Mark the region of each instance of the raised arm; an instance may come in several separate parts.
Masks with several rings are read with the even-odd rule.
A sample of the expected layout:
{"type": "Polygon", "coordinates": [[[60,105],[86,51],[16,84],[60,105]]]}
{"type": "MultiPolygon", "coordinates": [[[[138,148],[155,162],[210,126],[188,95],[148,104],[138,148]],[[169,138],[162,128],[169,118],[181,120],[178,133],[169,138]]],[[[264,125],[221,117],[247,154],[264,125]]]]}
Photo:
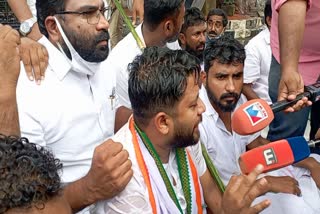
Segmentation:
{"type": "Polygon", "coordinates": [[[16,88],[20,70],[20,61],[19,52],[20,38],[18,32],[7,26],[0,25],[0,81],[0,133],[8,136],[11,135],[15,135],[20,136],[19,120],[18,116],[18,112],[16,98],[16,88]]]}

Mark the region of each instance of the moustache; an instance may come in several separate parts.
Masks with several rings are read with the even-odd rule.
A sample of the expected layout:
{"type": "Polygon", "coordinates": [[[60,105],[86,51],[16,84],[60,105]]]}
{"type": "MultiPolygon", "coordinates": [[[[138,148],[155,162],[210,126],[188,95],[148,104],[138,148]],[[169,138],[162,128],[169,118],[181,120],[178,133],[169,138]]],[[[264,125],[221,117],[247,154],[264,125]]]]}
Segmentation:
{"type": "Polygon", "coordinates": [[[96,44],[97,44],[102,41],[109,41],[110,37],[109,33],[107,32],[109,31],[102,31],[95,39],[96,44]]]}
{"type": "Polygon", "coordinates": [[[240,95],[236,93],[232,92],[230,93],[225,93],[221,95],[220,100],[227,98],[235,98],[237,100],[238,99],[240,95]]]}

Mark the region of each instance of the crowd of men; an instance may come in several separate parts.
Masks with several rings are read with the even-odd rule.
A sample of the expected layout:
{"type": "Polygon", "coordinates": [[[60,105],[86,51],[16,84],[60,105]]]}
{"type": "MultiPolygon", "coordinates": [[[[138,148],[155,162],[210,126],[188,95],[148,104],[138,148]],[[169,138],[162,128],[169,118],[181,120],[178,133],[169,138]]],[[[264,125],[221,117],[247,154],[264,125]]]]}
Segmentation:
{"type": "MultiPolygon", "coordinates": [[[[260,132],[245,136],[238,134],[231,129],[232,113],[247,100],[260,97],[270,102],[268,91],[279,88],[268,83],[269,69],[271,63],[270,30],[279,28],[272,25],[275,13],[279,13],[280,24],[287,11],[288,4],[283,0],[273,0],[279,11],[271,11],[271,2],[266,2],[265,17],[267,28],[251,41],[265,47],[257,49],[250,43],[245,47],[236,40],[224,35],[228,21],[226,13],[220,9],[211,9],[205,18],[198,8],[185,8],[184,0],[136,0],[134,9],[143,7],[143,20],[135,29],[145,48],[141,47],[131,32],[110,50],[109,20],[114,10],[102,0],[37,0],[35,5],[37,20],[33,25],[37,30],[28,32],[23,36],[8,26],[0,26],[0,97],[0,187],[0,213],[207,213],[320,213],[320,156],[314,154],[295,165],[262,174],[263,166],[259,165],[248,175],[242,174],[238,161],[241,154],[248,150],[267,144],[271,141],[303,134],[294,132],[278,137],[270,137],[279,126],[272,125],[267,139],[262,137],[260,132]],[[202,150],[206,150],[216,168],[225,188],[222,192],[209,170],[202,150]],[[178,50],[169,49],[174,41],[178,50]],[[26,38],[28,33],[35,37],[26,38]]],[[[280,85],[279,99],[293,99],[301,90],[292,89],[292,83],[301,79],[292,80],[288,70],[279,77],[280,85]]],[[[309,110],[311,103],[306,97],[286,110],[299,114],[309,110]]],[[[280,48],[272,51],[280,66],[278,56],[286,53],[282,44],[293,45],[282,41],[286,32],[280,30],[280,48]]],[[[305,6],[305,14],[319,12],[318,2],[309,2],[304,5],[300,0],[299,6],[305,6]]],[[[317,57],[308,55],[310,60],[301,62],[307,64],[317,63],[317,57]]],[[[292,64],[282,63],[287,66],[298,65],[298,58],[295,54],[292,64]]],[[[291,38],[293,42],[302,43],[302,38],[291,38]]],[[[316,44],[315,51],[310,53],[319,53],[316,44]]],[[[290,123],[294,127],[301,125],[290,123]]],[[[313,134],[313,139],[320,135],[313,134]]]]}

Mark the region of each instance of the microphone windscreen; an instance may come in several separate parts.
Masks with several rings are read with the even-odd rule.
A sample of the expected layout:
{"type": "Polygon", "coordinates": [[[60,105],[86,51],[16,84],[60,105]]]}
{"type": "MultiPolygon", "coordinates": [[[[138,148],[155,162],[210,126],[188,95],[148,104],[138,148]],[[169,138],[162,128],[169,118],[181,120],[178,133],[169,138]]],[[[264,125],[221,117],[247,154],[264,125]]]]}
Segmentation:
{"type": "Polygon", "coordinates": [[[266,101],[259,99],[254,99],[247,102],[242,105],[233,113],[231,121],[232,130],[241,135],[247,135],[252,134],[263,129],[269,125],[274,118],[274,115],[271,108],[266,101]]]}
{"type": "Polygon", "coordinates": [[[285,166],[290,165],[294,162],[294,155],[292,151],[291,147],[287,140],[279,140],[260,147],[255,148],[244,153],[240,156],[239,161],[240,167],[243,173],[248,174],[259,164],[262,164],[264,167],[264,172],[274,170],[285,166]]]}
{"type": "Polygon", "coordinates": [[[294,158],[294,163],[298,162],[310,156],[310,149],[307,142],[304,137],[299,136],[297,137],[288,138],[287,140],[291,148],[294,158]]]}

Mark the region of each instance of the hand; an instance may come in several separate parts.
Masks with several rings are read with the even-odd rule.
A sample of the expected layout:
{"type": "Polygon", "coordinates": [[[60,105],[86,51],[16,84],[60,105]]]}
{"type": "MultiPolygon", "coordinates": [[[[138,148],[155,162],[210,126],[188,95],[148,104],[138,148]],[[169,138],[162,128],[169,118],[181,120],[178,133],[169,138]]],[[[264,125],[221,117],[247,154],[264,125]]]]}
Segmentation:
{"type": "Polygon", "coordinates": [[[265,177],[267,180],[269,185],[270,191],[277,193],[285,193],[297,195],[301,195],[301,191],[298,185],[299,185],[297,181],[293,178],[289,176],[277,176],[279,177],[273,176],[267,176],[265,177]]]}
{"type": "MultiPolygon", "coordinates": [[[[295,72],[282,72],[282,75],[279,84],[279,90],[278,101],[285,100],[291,100],[295,99],[297,95],[304,92],[304,85],[303,80],[299,72],[297,71],[295,72]]],[[[297,111],[306,106],[310,106],[312,104],[311,101],[308,101],[308,98],[304,97],[304,98],[300,100],[295,104],[293,106],[289,107],[284,111],[287,112],[292,112],[297,111]]]]}
{"type": "Polygon", "coordinates": [[[260,212],[266,208],[270,205],[270,200],[265,200],[251,207],[251,205],[255,198],[267,192],[268,190],[268,181],[264,178],[256,180],[258,175],[262,173],[263,169],[263,166],[259,164],[249,175],[232,176],[227,186],[222,199],[222,214],[255,214],[260,212]]]}
{"type": "Polygon", "coordinates": [[[7,25],[0,25],[0,77],[1,81],[0,86],[0,93],[4,94],[7,90],[11,90],[15,93],[17,82],[19,77],[20,69],[19,44],[20,46],[20,37],[18,32],[7,25]]]}
{"type": "Polygon", "coordinates": [[[21,40],[20,56],[23,62],[27,75],[32,82],[35,78],[37,84],[39,85],[42,79],[43,81],[45,74],[45,73],[48,63],[48,53],[45,47],[41,44],[29,38],[25,37],[24,36],[21,40]]]}
{"type": "Polygon", "coordinates": [[[315,165],[309,169],[311,174],[311,176],[315,182],[318,188],[320,189],[320,163],[317,162],[317,164],[313,164],[315,165]]]}
{"type": "Polygon", "coordinates": [[[133,0],[133,6],[132,11],[133,9],[132,13],[133,25],[135,25],[137,20],[137,16],[139,16],[140,20],[139,20],[141,24],[143,22],[144,16],[144,0],[133,0]]]}
{"type": "Polygon", "coordinates": [[[84,186],[87,188],[87,196],[90,202],[93,203],[99,200],[112,198],[124,189],[130,180],[133,174],[133,172],[131,168],[132,164],[130,160],[128,159],[129,155],[127,151],[123,149],[122,145],[111,140],[107,140],[96,148],[93,155],[92,164],[90,169],[88,173],[84,178],[85,182],[84,186]]]}

